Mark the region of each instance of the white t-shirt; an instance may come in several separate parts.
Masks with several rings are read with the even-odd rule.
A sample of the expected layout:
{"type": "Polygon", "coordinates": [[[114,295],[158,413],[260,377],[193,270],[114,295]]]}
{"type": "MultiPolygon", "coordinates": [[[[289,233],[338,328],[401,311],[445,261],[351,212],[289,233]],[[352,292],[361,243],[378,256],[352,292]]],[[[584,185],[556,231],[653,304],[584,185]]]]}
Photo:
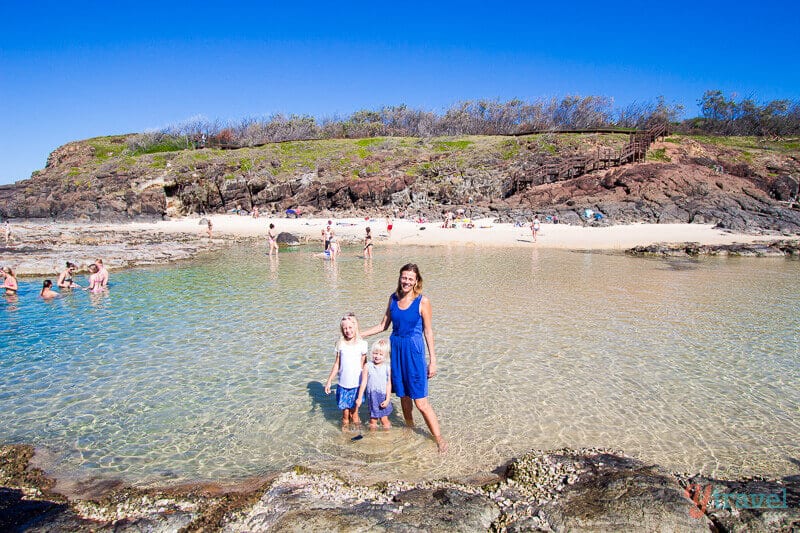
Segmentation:
{"type": "Polygon", "coordinates": [[[339,386],[345,388],[355,388],[359,386],[362,372],[362,365],[361,367],[362,356],[366,355],[368,350],[368,345],[366,341],[362,339],[353,344],[348,344],[342,343],[338,345],[340,360],[340,364],[338,380],[339,386]]]}

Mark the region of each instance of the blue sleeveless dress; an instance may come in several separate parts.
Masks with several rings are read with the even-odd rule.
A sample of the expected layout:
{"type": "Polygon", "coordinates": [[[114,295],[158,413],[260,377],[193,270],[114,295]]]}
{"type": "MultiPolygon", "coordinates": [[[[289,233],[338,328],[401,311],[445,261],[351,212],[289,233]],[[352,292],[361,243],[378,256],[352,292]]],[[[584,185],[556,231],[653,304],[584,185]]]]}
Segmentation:
{"type": "Polygon", "coordinates": [[[406,310],[399,309],[397,294],[392,294],[390,302],[390,313],[392,324],[392,333],[390,337],[391,351],[391,375],[393,392],[401,397],[408,396],[413,399],[427,398],[428,392],[427,365],[425,355],[425,343],[423,335],[423,325],[420,309],[421,295],[414,299],[410,306],[406,310]]]}

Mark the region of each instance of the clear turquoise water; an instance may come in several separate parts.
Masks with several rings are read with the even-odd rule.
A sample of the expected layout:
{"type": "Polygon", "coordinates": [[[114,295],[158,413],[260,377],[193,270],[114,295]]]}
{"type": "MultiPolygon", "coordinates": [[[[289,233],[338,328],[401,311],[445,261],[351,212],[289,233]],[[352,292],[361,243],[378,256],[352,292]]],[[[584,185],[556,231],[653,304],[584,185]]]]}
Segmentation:
{"type": "Polygon", "coordinates": [[[0,300],[0,443],[35,443],[46,470],[63,478],[116,477],[139,484],[193,480],[232,480],[261,475],[296,464],[339,469],[361,481],[401,476],[411,479],[457,476],[488,470],[532,448],[608,446],[676,470],[723,475],[795,473],[789,458],[800,459],[800,261],[778,259],[647,260],[600,253],[458,247],[379,247],[371,264],[350,251],[335,266],[303,250],[270,261],[261,249],[241,246],[186,263],[112,273],[110,293],[99,296],[77,291],[51,303],[37,298],[41,280],[23,280],[17,301],[0,300]],[[431,398],[452,451],[440,457],[426,431],[406,431],[395,414],[396,428],[353,442],[340,431],[335,400],[321,390],[332,363],[340,315],[356,311],[364,328],[379,322],[401,264],[417,261],[425,277],[425,291],[433,303],[440,372],[431,383],[431,398]]]}

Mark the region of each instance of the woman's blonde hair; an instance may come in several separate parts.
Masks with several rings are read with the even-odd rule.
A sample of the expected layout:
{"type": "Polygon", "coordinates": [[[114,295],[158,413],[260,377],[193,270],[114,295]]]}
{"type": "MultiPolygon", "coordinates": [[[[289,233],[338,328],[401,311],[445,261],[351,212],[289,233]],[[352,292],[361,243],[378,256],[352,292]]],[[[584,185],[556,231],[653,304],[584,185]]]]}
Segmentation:
{"type": "Polygon", "coordinates": [[[421,293],[423,288],[423,279],[420,271],[417,265],[413,263],[409,263],[401,267],[399,274],[396,295],[397,293],[398,298],[402,296],[402,286],[400,280],[403,272],[415,272],[417,280],[414,287],[412,290],[415,297],[421,293]]]}

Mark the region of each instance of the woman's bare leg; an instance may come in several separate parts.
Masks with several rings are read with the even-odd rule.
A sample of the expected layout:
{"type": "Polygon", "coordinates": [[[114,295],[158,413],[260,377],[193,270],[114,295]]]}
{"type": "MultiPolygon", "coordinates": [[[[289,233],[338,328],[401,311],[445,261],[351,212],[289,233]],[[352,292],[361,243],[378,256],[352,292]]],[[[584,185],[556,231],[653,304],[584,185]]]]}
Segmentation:
{"type": "Polygon", "coordinates": [[[407,396],[403,396],[401,399],[401,405],[404,418],[406,426],[410,427],[414,427],[413,412],[413,402],[411,398],[407,396]]]}
{"type": "Polygon", "coordinates": [[[440,453],[444,453],[447,449],[448,446],[446,441],[442,438],[439,425],[438,418],[434,410],[426,398],[415,399],[414,401],[417,407],[420,411],[436,442],[440,453]]]}

